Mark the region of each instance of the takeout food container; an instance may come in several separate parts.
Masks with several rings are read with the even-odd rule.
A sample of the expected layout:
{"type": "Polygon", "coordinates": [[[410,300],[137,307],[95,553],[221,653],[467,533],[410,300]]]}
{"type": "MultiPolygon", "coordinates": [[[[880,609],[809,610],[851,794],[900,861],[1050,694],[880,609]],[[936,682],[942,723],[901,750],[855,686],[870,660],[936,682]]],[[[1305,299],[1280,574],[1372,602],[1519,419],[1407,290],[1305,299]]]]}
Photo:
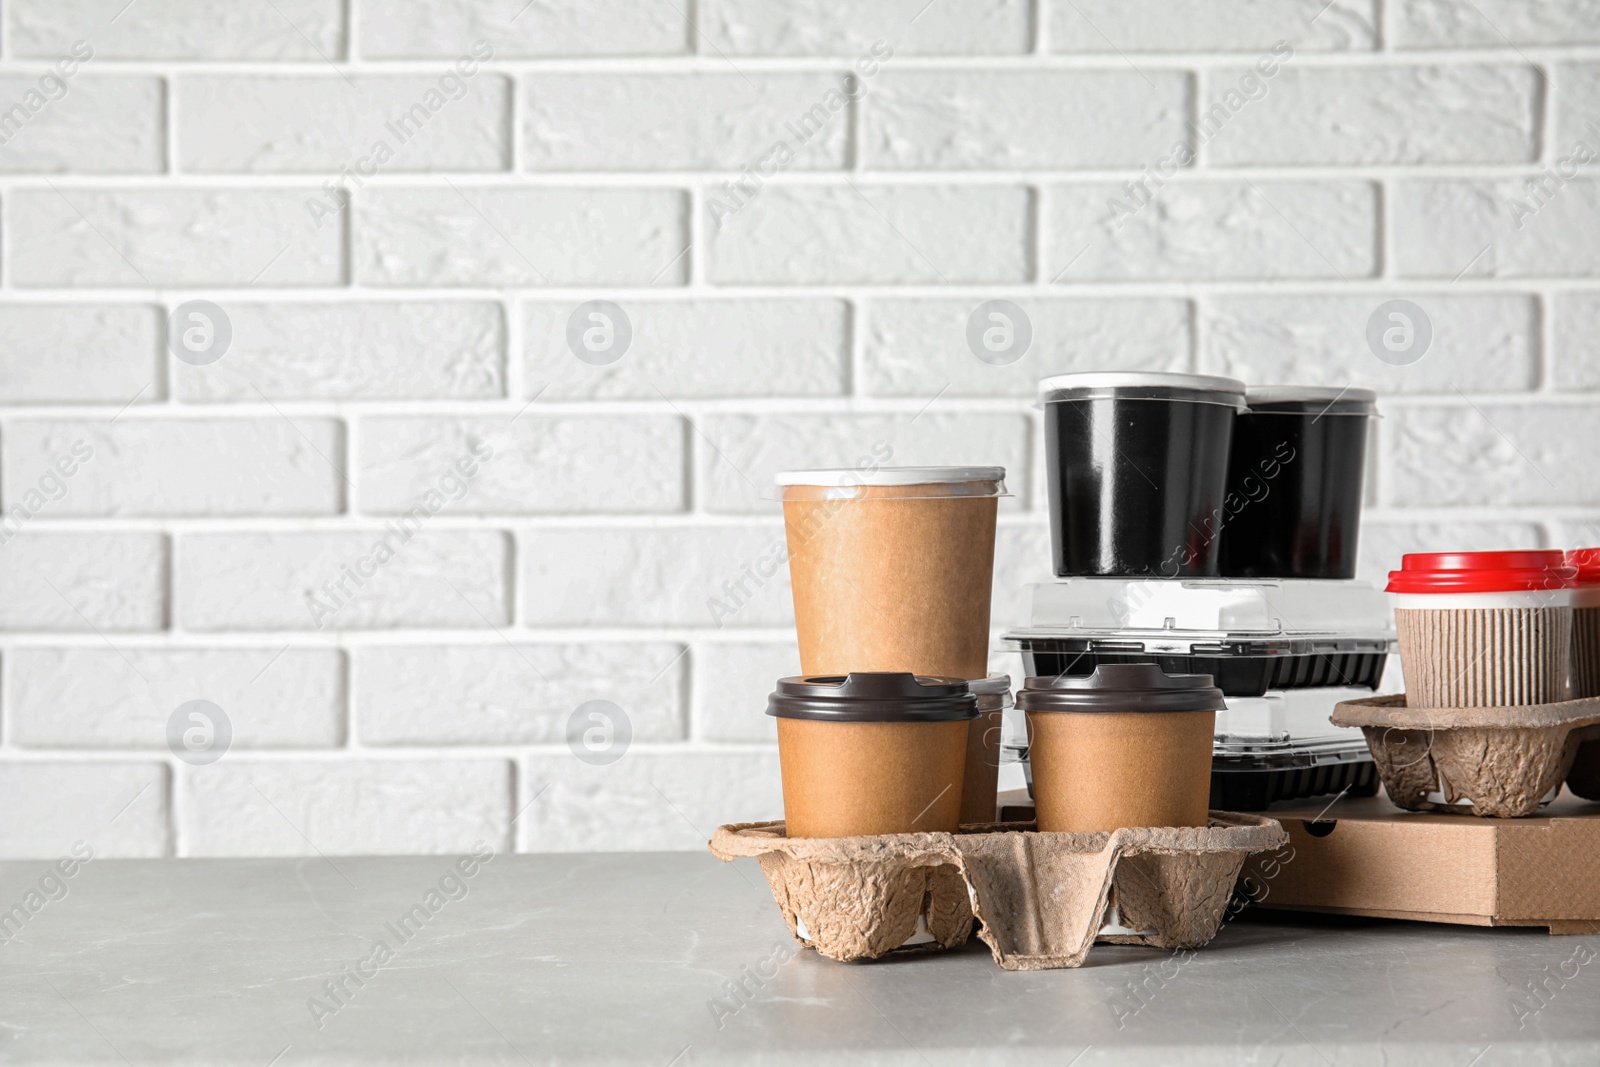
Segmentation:
{"type": "Polygon", "coordinates": [[[914,950],[927,951],[964,944],[978,919],[978,934],[1003,970],[1034,970],[1080,966],[1096,939],[1168,949],[1199,948],[1216,935],[1243,863],[1250,854],[1282,848],[1288,837],[1277,822],[1266,817],[1213,812],[1207,826],[1077,834],[1032,832],[1032,823],[968,827],[960,834],[932,833],[829,839],[790,839],[782,822],[736,824],[718,827],[709,850],[723,861],[756,856],[794,937],[828,958],[844,961],[881,958],[916,940],[914,950]]]}
{"type": "Polygon", "coordinates": [[[978,715],[978,704],[965,679],[919,677],[906,673],[855,672],[845,676],[782,678],[769,698],[768,714],[776,718],[785,818],[793,837],[826,837],[956,830],[960,818],[970,722],[978,715]]]}
{"type": "Polygon", "coordinates": [[[1569,697],[1573,613],[1570,589],[1573,573],[1560,550],[1407,554],[1400,569],[1390,572],[1388,591],[1397,595],[1395,612],[1408,700],[1417,708],[1503,707],[1561,702],[1569,697]]]}
{"type": "Polygon", "coordinates": [[[1331,717],[1336,725],[1362,728],[1391,802],[1414,811],[1443,811],[1504,818],[1528,816],[1555,796],[1572,769],[1579,745],[1600,736],[1600,698],[1498,707],[1412,708],[1404,694],[1342,702],[1331,717]]]}
{"type": "Polygon", "coordinates": [[[997,502],[1006,492],[1002,467],[882,467],[792,471],[779,474],[801,667],[805,675],[844,675],[853,671],[904,672],[940,677],[973,678],[986,675],[997,502]]]}
{"type": "Polygon", "coordinates": [[[1231,378],[1169,373],[1090,372],[1059,375],[1041,380],[1038,396],[1044,412],[1048,497],[1054,571],[1060,577],[1093,575],[1182,577],[1217,576],[1231,435],[1236,414],[1245,408],[1245,384],[1231,378]]]}
{"type": "Polygon", "coordinates": [[[1234,421],[1221,549],[1221,574],[1253,578],[1350,579],[1355,577],[1370,420],[1376,415],[1376,394],[1371,390],[1352,387],[1276,386],[1249,389],[1246,395],[1247,410],[1234,421]]]}
{"type": "Polygon", "coordinates": [[[1299,580],[1179,579],[1072,578],[1032,585],[1030,622],[1002,633],[1002,647],[1021,652],[1026,676],[1088,675],[1103,664],[1154,663],[1170,674],[1209,674],[1226,697],[1261,696],[1271,690],[1338,686],[1377,687],[1395,643],[1392,612],[1386,597],[1369,583],[1299,580]]]}

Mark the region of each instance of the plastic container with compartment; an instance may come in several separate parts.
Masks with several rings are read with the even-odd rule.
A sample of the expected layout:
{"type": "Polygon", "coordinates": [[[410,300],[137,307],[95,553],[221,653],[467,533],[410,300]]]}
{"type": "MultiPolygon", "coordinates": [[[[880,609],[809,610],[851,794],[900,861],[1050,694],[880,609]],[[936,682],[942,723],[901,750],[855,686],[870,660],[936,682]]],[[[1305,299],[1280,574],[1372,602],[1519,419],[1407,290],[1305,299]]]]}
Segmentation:
{"type": "Polygon", "coordinates": [[[1272,690],[1348,686],[1375,689],[1396,643],[1389,608],[1384,596],[1371,584],[1358,581],[1075,578],[1032,586],[1032,621],[1001,635],[1006,647],[1022,653],[1025,676],[1088,675],[1101,663],[1155,663],[1168,673],[1208,673],[1226,696],[1261,696],[1272,690]]]}
{"type": "MultiPolygon", "coordinates": [[[[1103,663],[1154,663],[1170,674],[1211,674],[1227,700],[1228,710],[1219,713],[1213,747],[1212,808],[1257,811],[1274,801],[1340,793],[1369,794],[1378,785],[1375,768],[1361,731],[1334,727],[1328,720],[1337,703],[1376,691],[1396,643],[1388,598],[1371,584],[1360,581],[1078,578],[1034,585],[1031,623],[1003,633],[1004,646],[1021,653],[1026,676],[1087,675],[1103,663]]],[[[1013,734],[1006,745],[1007,758],[1026,760],[1026,741],[1013,734]]]]}

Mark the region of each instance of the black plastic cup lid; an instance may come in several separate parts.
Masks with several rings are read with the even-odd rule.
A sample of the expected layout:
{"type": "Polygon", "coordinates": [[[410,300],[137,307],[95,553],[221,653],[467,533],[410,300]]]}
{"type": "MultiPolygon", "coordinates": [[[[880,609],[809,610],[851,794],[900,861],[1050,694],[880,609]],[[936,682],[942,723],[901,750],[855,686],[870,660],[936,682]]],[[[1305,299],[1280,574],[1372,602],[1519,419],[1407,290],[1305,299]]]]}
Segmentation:
{"type": "Polygon", "coordinates": [[[978,716],[978,702],[965,679],[919,676],[908,673],[853,672],[846,676],[789,677],[779,680],[776,691],[769,696],[768,716],[842,722],[935,722],[969,720],[978,716]]]}
{"type": "Polygon", "coordinates": [[[1168,675],[1155,664],[1101,664],[1088,676],[1030,677],[1016,696],[1016,707],[1029,712],[1193,712],[1225,710],[1226,706],[1221,690],[1213,685],[1212,676],[1206,674],[1168,675]]]}
{"type": "Polygon", "coordinates": [[[1246,400],[1249,414],[1292,414],[1373,416],[1377,413],[1377,394],[1374,390],[1357,387],[1311,386],[1291,386],[1254,387],[1247,391],[1246,400]]]}

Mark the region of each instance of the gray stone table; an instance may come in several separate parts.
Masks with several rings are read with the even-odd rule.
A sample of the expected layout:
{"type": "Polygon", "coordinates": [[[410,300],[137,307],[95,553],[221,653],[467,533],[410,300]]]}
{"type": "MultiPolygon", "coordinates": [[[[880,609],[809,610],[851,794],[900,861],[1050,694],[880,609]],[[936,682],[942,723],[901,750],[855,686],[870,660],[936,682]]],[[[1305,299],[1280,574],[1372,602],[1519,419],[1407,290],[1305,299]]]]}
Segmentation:
{"type": "Polygon", "coordinates": [[[725,866],[705,854],[495,856],[462,878],[455,858],[126,861],[95,859],[63,879],[50,863],[0,863],[0,909],[17,905],[0,944],[0,1063],[234,1063],[260,1067],[314,1063],[819,1063],[842,1060],[902,1064],[983,1063],[1431,1064],[1600,1063],[1600,939],[1371,920],[1316,920],[1247,912],[1180,969],[1168,952],[1099,945],[1081,970],[1003,973],[980,944],[947,954],[845,966],[794,948],[753,860],[725,866]]]}

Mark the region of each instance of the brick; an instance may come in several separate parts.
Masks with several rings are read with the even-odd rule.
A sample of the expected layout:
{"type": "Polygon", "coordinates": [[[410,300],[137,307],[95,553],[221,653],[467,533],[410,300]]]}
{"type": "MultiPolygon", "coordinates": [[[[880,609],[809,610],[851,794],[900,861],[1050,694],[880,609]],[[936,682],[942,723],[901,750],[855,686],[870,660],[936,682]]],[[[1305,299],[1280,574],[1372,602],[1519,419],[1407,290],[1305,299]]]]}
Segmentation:
{"type": "Polygon", "coordinates": [[[180,166],[186,170],[217,173],[314,173],[343,176],[354,184],[375,173],[442,170],[473,171],[505,170],[509,165],[510,82],[504,76],[480,73],[464,77],[451,69],[440,75],[186,76],[176,82],[176,124],[180,166]]]}
{"type": "Polygon", "coordinates": [[[1538,385],[1537,324],[1533,299],[1518,295],[1404,294],[1425,313],[1433,339],[1420,360],[1404,367],[1386,364],[1375,355],[1366,339],[1369,320],[1396,294],[1359,295],[1220,296],[1201,302],[1200,319],[1203,370],[1239,378],[1256,385],[1296,384],[1353,385],[1375,388],[1384,393],[1430,393],[1528,391],[1538,385]]]}
{"type": "Polygon", "coordinates": [[[777,738],[773,719],[765,714],[768,696],[780,678],[801,674],[798,653],[793,641],[777,642],[745,643],[701,642],[694,646],[693,691],[693,735],[700,741],[774,744],[777,738]]]}
{"type": "Polygon", "coordinates": [[[1524,162],[1536,158],[1540,80],[1533,68],[1519,65],[1455,64],[1444,66],[1400,66],[1353,69],[1280,69],[1275,77],[1264,81],[1250,68],[1213,70],[1206,77],[1198,119],[1205,128],[1209,115],[1216,115],[1217,135],[1205,145],[1206,165],[1478,163],[1524,162]],[[1261,86],[1259,99],[1233,95],[1245,103],[1233,112],[1228,94],[1238,94],[1241,87],[1261,86]]]}
{"type": "Polygon", "coordinates": [[[997,72],[935,71],[891,71],[881,75],[864,96],[863,164],[870,169],[1048,169],[1134,167],[1155,161],[1188,138],[1184,128],[1189,76],[1178,72],[1093,71],[997,72]],[[1062,108],[1063,100],[1096,100],[1104,106],[1062,108]]]}
{"type": "Polygon", "coordinates": [[[363,531],[187,534],[177,546],[174,570],[176,617],[185,628],[198,631],[241,630],[342,630],[423,627],[479,628],[508,625],[511,611],[507,598],[508,543],[500,532],[433,530],[395,521],[363,531]]]}
{"type": "Polygon", "coordinates": [[[22,517],[13,506],[0,525],[0,630],[78,631],[146,631],[162,629],[166,623],[166,541],[159,533],[21,532],[34,520],[22,517]]]}
{"type": "Polygon", "coordinates": [[[595,767],[566,754],[529,756],[525,761],[519,806],[526,805],[517,826],[518,851],[541,852],[665,850],[701,851],[719,824],[783,818],[780,779],[776,753],[650,753],[631,751],[614,763],[595,767]]]}
{"type": "Polygon", "coordinates": [[[159,308],[143,304],[0,304],[0,335],[11,338],[19,357],[0,361],[0,403],[102,403],[118,405],[158,401],[165,397],[160,354],[163,314],[159,308]]]}
{"type": "Polygon", "coordinates": [[[509,10],[500,0],[373,0],[363,5],[359,41],[362,55],[373,58],[433,57],[450,58],[468,54],[472,44],[481,40],[493,48],[496,58],[679,54],[686,51],[690,34],[683,6],[675,0],[534,0],[509,10]]]}
{"type": "Polygon", "coordinates": [[[1390,215],[1395,272],[1403,276],[1439,278],[1496,277],[1592,276],[1600,273],[1600,181],[1583,177],[1563,184],[1553,175],[1542,189],[1532,179],[1402,181],[1392,185],[1390,215]]]}
{"type": "Polygon", "coordinates": [[[248,649],[50,648],[18,647],[8,657],[10,740],[21,746],[167,748],[167,721],[182,704],[194,699],[207,699],[222,708],[232,727],[231,749],[334,746],[343,741],[344,693],[342,653],[332,649],[248,649]]]}
{"type": "Polygon", "coordinates": [[[230,303],[223,309],[231,328],[231,343],[221,359],[205,366],[174,363],[179,398],[197,402],[321,399],[339,400],[482,399],[504,396],[506,327],[500,304],[488,301],[418,301],[402,302],[230,303]]]}
{"type": "Polygon", "coordinates": [[[355,723],[361,742],[370,745],[497,744],[565,744],[570,720],[580,706],[593,699],[613,702],[627,715],[633,742],[679,741],[684,735],[682,696],[688,663],[681,645],[657,641],[631,641],[626,643],[536,644],[465,646],[372,646],[356,651],[354,663],[355,723]]]}
{"type": "Polygon", "coordinates": [[[460,189],[370,189],[357,194],[356,278],[370,285],[522,285],[557,284],[676,285],[687,280],[685,195],[675,190],[625,189],[471,188],[460,189]]]}
{"type": "Polygon", "coordinates": [[[10,812],[27,812],[0,839],[0,858],[51,861],[83,855],[82,847],[75,855],[72,847],[79,841],[93,850],[91,862],[112,858],[159,858],[169,855],[168,809],[170,793],[169,772],[161,763],[85,762],[51,761],[8,761],[0,765],[0,805],[10,812]]]}
{"type": "Polygon", "coordinates": [[[769,167],[793,171],[836,169],[845,166],[850,122],[848,112],[829,108],[828,99],[844,107],[839,74],[582,74],[561,73],[523,77],[521,88],[522,166],[534,171],[711,169],[736,171],[769,167]],[[772,154],[779,141],[787,145],[792,158],[772,154]]]}
{"type": "Polygon", "coordinates": [[[50,472],[66,473],[57,465],[63,461],[77,470],[63,478],[65,493],[49,505],[54,515],[161,515],[332,514],[342,509],[342,464],[340,424],[331,419],[270,417],[255,419],[162,420],[126,417],[119,421],[15,420],[5,423],[4,475],[7,507],[16,506],[16,493],[50,472]]]}
{"type": "Polygon", "coordinates": [[[339,226],[316,228],[305,204],[309,190],[183,189],[96,190],[63,187],[45,190],[19,190],[8,197],[11,281],[17,286],[186,287],[334,285],[343,283],[342,238],[339,226]]]}
{"type": "Polygon", "coordinates": [[[697,478],[702,506],[711,511],[771,513],[775,510],[774,477],[780,470],[871,465],[1003,465],[1012,481],[1011,491],[1026,500],[1027,421],[1022,415],[976,413],[942,414],[928,413],[895,415],[707,415],[696,421],[709,447],[697,450],[697,478]]]}
{"type": "MultiPolygon", "coordinates": [[[[960,299],[872,300],[865,307],[863,391],[871,395],[930,397],[947,387],[944,397],[1035,397],[1038,380],[1050,374],[1103,368],[1111,351],[1120,370],[1187,371],[1190,359],[1190,313],[1187,301],[1176,299],[1019,299],[1011,301],[1021,309],[1032,337],[1023,355],[1007,365],[994,365],[976,356],[968,341],[969,324],[977,314],[982,330],[1001,328],[999,321],[977,312],[990,298],[976,295],[960,299]]],[[[1022,321],[1013,316],[1009,345],[1018,345],[1022,321]]]]}
{"type": "Polygon", "coordinates": [[[1590,406],[1511,404],[1478,402],[1475,409],[1461,404],[1419,407],[1390,407],[1385,411],[1389,473],[1384,494],[1385,502],[1406,506],[1508,506],[1549,504],[1572,505],[1600,503],[1600,470],[1590,461],[1600,447],[1600,430],[1590,406]]]}
{"type": "Polygon", "coordinates": [[[1388,38],[1394,48],[1438,48],[1484,46],[1496,48],[1519,45],[1572,45],[1600,43],[1600,4],[1592,0],[1571,0],[1565,3],[1528,3],[1517,0],[1397,0],[1390,6],[1388,38]]]}
{"type": "Polygon", "coordinates": [[[1017,282],[1030,275],[1027,233],[1031,196],[1025,188],[861,185],[848,187],[765,186],[743,199],[720,186],[705,189],[707,272],[711,282],[779,284],[1017,282]]]}
{"type": "Polygon", "coordinates": [[[8,5],[6,31],[12,53],[19,56],[53,57],[69,53],[76,40],[89,42],[97,59],[169,59],[332,60],[344,56],[342,0],[276,0],[270,5],[197,6],[187,0],[78,0],[18,0],[8,5]]]}
{"type": "Polygon", "coordinates": [[[1374,243],[1377,223],[1375,188],[1366,182],[1270,182],[1200,180],[1170,182],[1143,201],[1126,185],[1087,183],[1052,187],[1045,211],[1042,277],[1064,283],[1097,279],[1353,278],[1373,275],[1377,265],[1374,243]]]}
{"type": "Polygon", "coordinates": [[[511,765],[498,759],[458,760],[250,762],[226,759],[188,771],[186,793],[177,811],[181,856],[316,856],[467,853],[480,841],[499,849],[507,837],[510,817],[511,765]]]}
{"type": "Polygon", "coordinates": [[[362,511],[381,514],[408,512],[433,491],[449,499],[452,513],[542,513],[679,511],[685,506],[685,424],[677,416],[542,416],[526,413],[519,416],[473,417],[373,417],[360,423],[363,462],[358,481],[362,511]]]}
{"type": "MultiPolygon", "coordinates": [[[[1486,551],[1506,549],[1530,549],[1543,547],[1538,526],[1524,522],[1428,521],[1387,518],[1366,520],[1361,528],[1357,577],[1381,586],[1387,583],[1388,571],[1399,568],[1403,554],[1454,551],[1486,551]]],[[[1389,516],[1403,513],[1388,511],[1389,516]]]]}
{"type": "Polygon", "coordinates": [[[1555,70],[1556,92],[1551,134],[1552,154],[1559,164],[1563,160],[1569,160],[1565,168],[1569,174],[1579,165],[1593,174],[1594,156],[1600,153],[1600,62],[1560,64],[1555,70]],[[1582,157],[1586,154],[1592,158],[1586,164],[1582,157]]]}
{"type": "Polygon", "coordinates": [[[632,341],[617,363],[599,367],[579,360],[569,346],[568,327],[580,305],[575,301],[528,303],[523,310],[524,364],[528,395],[553,400],[569,399],[690,397],[694,398],[839,396],[844,392],[850,340],[849,308],[843,301],[810,299],[622,300],[632,341]]]}
{"type": "Polygon", "coordinates": [[[628,527],[549,527],[522,531],[520,540],[522,623],[531,626],[595,625],[683,625],[715,628],[790,625],[793,619],[784,530],[777,521],[762,524],[628,527]]]}
{"type": "Polygon", "coordinates": [[[700,29],[711,49],[734,55],[830,55],[871,58],[888,48],[895,54],[969,55],[1026,53],[1032,38],[1030,14],[1025,0],[978,0],[946,8],[942,5],[923,6],[922,1],[885,4],[878,0],[805,0],[775,5],[756,0],[703,0],[699,9],[700,29]],[[882,41],[879,53],[873,53],[873,44],[882,41]]]}
{"type": "Polygon", "coordinates": [[[165,168],[165,153],[162,82],[154,77],[98,77],[81,73],[63,78],[64,68],[40,76],[20,75],[0,78],[0,172],[37,173],[158,173],[165,168]]]}
{"type": "Polygon", "coordinates": [[[1600,390],[1600,362],[1594,357],[1593,338],[1600,335],[1600,294],[1574,292],[1559,294],[1551,300],[1551,323],[1548,330],[1551,372],[1556,386],[1564,390],[1600,390]]]}
{"type": "Polygon", "coordinates": [[[1377,20],[1372,0],[1229,0],[1220,4],[1210,0],[1075,0],[1050,6],[1049,41],[1051,52],[1073,53],[1244,51],[1268,52],[1279,41],[1289,42],[1296,51],[1367,51],[1375,48],[1377,20]]]}

